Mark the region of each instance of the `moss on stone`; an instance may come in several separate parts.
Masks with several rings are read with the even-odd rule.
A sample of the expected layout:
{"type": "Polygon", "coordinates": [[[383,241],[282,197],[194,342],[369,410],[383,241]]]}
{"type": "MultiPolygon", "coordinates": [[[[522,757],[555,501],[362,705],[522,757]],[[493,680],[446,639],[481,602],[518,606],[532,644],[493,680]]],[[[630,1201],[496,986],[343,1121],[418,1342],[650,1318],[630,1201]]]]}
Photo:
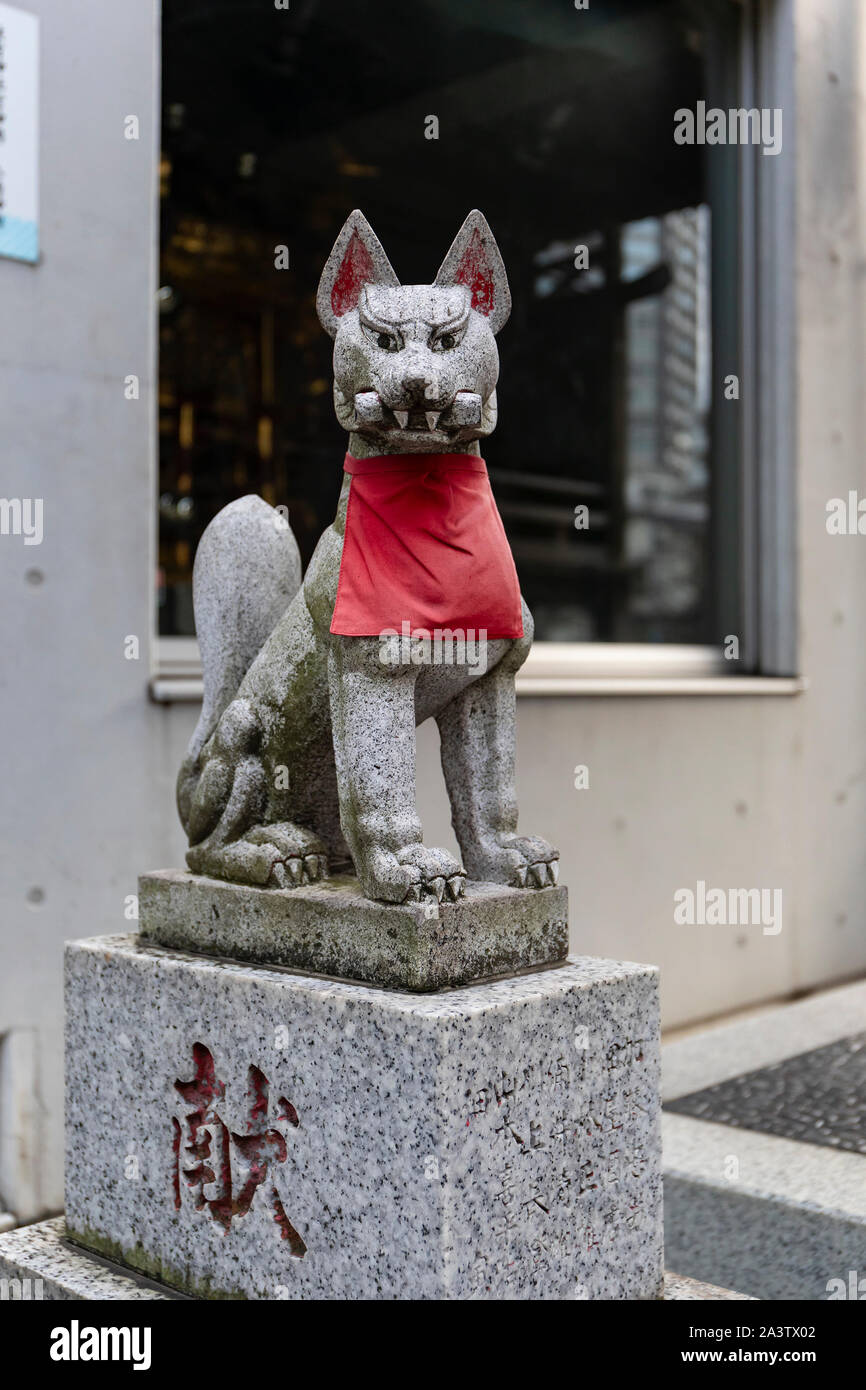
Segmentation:
{"type": "Polygon", "coordinates": [[[247,1295],[239,1291],[230,1292],[216,1286],[208,1279],[191,1279],[188,1274],[152,1255],[139,1242],[129,1248],[89,1227],[78,1229],[72,1228],[67,1224],[65,1236],[70,1243],[161,1284],[197,1299],[247,1301],[247,1295]]]}

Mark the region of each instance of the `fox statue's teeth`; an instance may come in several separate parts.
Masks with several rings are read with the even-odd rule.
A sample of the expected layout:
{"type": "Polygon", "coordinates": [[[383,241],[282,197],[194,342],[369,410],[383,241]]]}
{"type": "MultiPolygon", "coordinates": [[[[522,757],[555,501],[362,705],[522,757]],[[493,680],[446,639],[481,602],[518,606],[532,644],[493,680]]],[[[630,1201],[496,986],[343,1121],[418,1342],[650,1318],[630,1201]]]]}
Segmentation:
{"type": "Polygon", "coordinates": [[[400,428],[404,429],[408,426],[409,415],[409,411],[401,411],[395,410],[394,414],[400,428]]]}
{"type": "Polygon", "coordinates": [[[429,430],[434,431],[437,429],[440,412],[426,412],[425,417],[429,430]]]}

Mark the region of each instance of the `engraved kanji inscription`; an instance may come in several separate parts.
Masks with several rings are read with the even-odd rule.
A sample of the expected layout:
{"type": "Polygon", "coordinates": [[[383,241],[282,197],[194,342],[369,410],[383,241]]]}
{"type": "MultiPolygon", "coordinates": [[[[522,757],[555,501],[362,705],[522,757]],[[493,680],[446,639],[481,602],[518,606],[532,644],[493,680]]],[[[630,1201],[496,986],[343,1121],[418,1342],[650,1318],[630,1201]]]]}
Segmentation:
{"type": "Polygon", "coordinates": [[[480,1297],[496,1283],[514,1287],[520,1269],[534,1277],[546,1269],[603,1271],[627,1233],[638,1233],[652,1223],[655,1199],[647,1140],[652,1088],[645,1078],[646,1040],[623,1035],[607,1040],[596,1054],[590,1046],[571,1054],[553,1052],[545,1062],[513,1066],[470,1077],[464,1093],[464,1120],[483,1144],[477,1161],[487,1183],[491,1233],[498,1243],[496,1254],[476,1247],[467,1270],[473,1294],[480,1297]]]}
{"type": "Polygon", "coordinates": [[[227,1235],[233,1219],[249,1213],[259,1188],[269,1205],[282,1239],[288,1240],[292,1256],[304,1257],[306,1244],[286,1213],[271,1176],[272,1165],[286,1162],[291,1133],[299,1128],[300,1121],[294,1106],[281,1095],[272,1114],[269,1080],[257,1066],[249,1066],[245,1108],[245,1134],[233,1133],[221,1117],[220,1108],[227,1092],[224,1083],[218,1079],[212,1052],[200,1042],[193,1045],[194,1077],[188,1081],[176,1080],[175,1089],[189,1108],[183,1123],[173,1117],[173,1184],[175,1208],[182,1209],[182,1181],[192,1194],[196,1211],[208,1210],[227,1235]]]}

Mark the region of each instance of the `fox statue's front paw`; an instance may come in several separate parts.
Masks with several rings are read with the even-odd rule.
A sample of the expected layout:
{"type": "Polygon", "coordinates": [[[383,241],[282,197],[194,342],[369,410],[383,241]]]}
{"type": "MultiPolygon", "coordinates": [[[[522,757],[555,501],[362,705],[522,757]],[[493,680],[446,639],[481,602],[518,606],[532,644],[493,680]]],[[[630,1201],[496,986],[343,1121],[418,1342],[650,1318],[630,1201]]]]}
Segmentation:
{"type": "Polygon", "coordinates": [[[473,855],[466,855],[472,877],[520,888],[537,889],[558,883],[559,851],[540,837],[513,835],[504,833],[484,841],[473,855]]]}
{"type": "Polygon", "coordinates": [[[368,853],[365,864],[359,867],[359,876],[365,896],[387,902],[408,902],[432,899],[438,902],[455,900],[464,894],[465,870],[446,850],[413,844],[395,852],[376,848],[368,853]]]}

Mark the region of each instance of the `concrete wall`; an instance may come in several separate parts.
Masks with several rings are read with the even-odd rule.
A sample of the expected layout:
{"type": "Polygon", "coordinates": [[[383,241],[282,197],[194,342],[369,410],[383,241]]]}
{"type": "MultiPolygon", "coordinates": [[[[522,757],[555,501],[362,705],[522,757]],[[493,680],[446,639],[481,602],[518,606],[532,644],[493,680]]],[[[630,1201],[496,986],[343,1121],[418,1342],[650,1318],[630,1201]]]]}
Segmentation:
{"type": "MultiPolygon", "coordinates": [[[[0,1196],[26,1213],[60,1204],[60,949],[63,938],[125,930],[124,895],[134,892],[137,872],[181,862],[183,845],[173,808],[173,778],[197,711],[147,704],[147,634],[152,621],[153,443],[154,21],[148,0],[87,0],[89,19],[43,0],[43,265],[34,270],[0,261],[0,418],[4,419],[3,490],[6,495],[45,496],[46,538],[41,548],[0,540],[6,790],[0,810],[0,1196]],[[36,1116],[18,1127],[38,1164],[19,1150],[3,1108],[36,1096],[36,1116]],[[123,141],[123,117],[138,112],[143,130],[139,144],[123,141]],[[138,403],[123,400],[123,376],[136,371],[143,389],[138,403]],[[142,637],[142,660],[124,660],[123,641],[129,633],[142,637]],[[25,570],[44,570],[44,583],[25,581],[25,570]]],[[[825,501],[852,488],[864,490],[864,324],[866,324],[866,19],[857,0],[796,0],[798,121],[797,402],[801,669],[811,683],[796,697],[523,698],[519,705],[520,790],[523,828],[547,835],[563,847],[563,876],[572,891],[573,943],[577,951],[659,962],[670,1025],[863,972],[866,969],[866,540],[825,534],[825,501]],[[710,886],[779,888],[783,893],[783,930],[772,937],[758,927],[678,926],[673,919],[673,893],[702,879],[710,886]],[[590,790],[575,791],[571,770],[581,762],[590,768],[590,790]]],[[[450,843],[433,728],[420,731],[419,802],[430,843],[450,843]]]]}
{"type": "Polygon", "coordinates": [[[0,411],[3,496],[43,497],[45,536],[41,546],[24,547],[21,537],[0,537],[3,785],[0,801],[0,1033],[5,1034],[0,1061],[4,1110],[16,1094],[33,1099],[32,1123],[18,1127],[6,1113],[0,1138],[0,1196],[23,1215],[61,1203],[62,1044],[61,949],[64,938],[123,930],[123,898],[134,889],[136,865],[162,851],[162,812],[152,771],[163,720],[145,698],[153,597],[153,288],[157,88],[155,8],[146,0],[89,0],[78,6],[35,0],[21,6],[41,16],[41,226],[43,261],[37,268],[0,260],[0,411]],[[124,659],[125,636],[141,637],[141,660],[124,659]],[[125,375],[140,376],[140,400],[124,399],[125,375]],[[139,115],[141,139],[124,139],[124,118],[139,115]],[[35,568],[43,575],[41,584],[26,578],[35,568]]]}

